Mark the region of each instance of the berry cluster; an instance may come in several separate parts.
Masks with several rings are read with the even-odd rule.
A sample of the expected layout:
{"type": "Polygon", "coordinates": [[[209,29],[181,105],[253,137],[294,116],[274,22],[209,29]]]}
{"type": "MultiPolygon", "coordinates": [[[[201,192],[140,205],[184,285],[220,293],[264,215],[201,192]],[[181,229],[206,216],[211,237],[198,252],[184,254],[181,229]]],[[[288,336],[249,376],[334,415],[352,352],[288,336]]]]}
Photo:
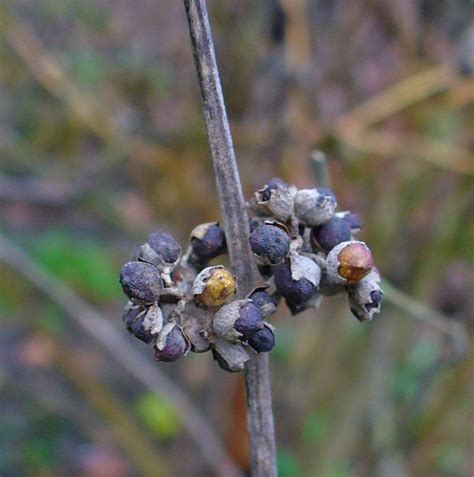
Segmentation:
{"type": "Polygon", "coordinates": [[[374,314],[379,312],[382,296],[379,271],[374,267],[372,255],[367,245],[354,237],[361,227],[357,216],[347,211],[336,212],[337,202],[333,192],[326,188],[298,189],[275,177],[261,189],[256,192],[248,205],[255,216],[251,221],[250,246],[259,264],[260,271],[278,296],[282,296],[293,315],[297,314],[311,307],[318,306],[323,296],[347,293],[351,311],[359,321],[371,320],[374,314]]]}
{"type": "Polygon", "coordinates": [[[137,248],[132,260],[123,266],[120,276],[120,283],[129,300],[124,309],[123,320],[128,331],[147,344],[152,344],[156,361],[173,362],[190,351],[199,352],[211,351],[215,360],[224,370],[233,372],[242,370],[245,364],[254,354],[271,350],[275,344],[274,327],[266,321],[275,312],[282,297],[292,313],[296,314],[319,304],[323,295],[347,293],[352,313],[361,321],[370,320],[374,313],[379,312],[382,295],[379,273],[374,266],[370,250],[364,243],[354,239],[354,234],[361,228],[357,217],[349,212],[336,212],[337,203],[333,193],[324,188],[299,190],[276,177],[254,194],[248,206],[255,216],[250,221],[249,244],[266,285],[256,289],[244,299],[235,299],[236,279],[223,265],[210,265],[210,261],[226,253],[226,241],[224,232],[218,223],[201,224],[192,231],[187,252],[183,255],[179,244],[170,234],[159,232],[151,234],[143,245],[137,248]]]}

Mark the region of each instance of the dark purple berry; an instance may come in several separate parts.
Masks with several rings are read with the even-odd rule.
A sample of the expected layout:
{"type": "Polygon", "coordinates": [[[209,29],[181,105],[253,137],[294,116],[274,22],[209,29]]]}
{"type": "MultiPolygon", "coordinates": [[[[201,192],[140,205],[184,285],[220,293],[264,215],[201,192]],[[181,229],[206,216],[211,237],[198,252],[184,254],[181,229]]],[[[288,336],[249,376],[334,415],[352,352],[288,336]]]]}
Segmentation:
{"type": "Polygon", "coordinates": [[[285,262],[277,266],[274,271],[274,279],[277,290],[286,300],[288,305],[298,308],[302,307],[312,298],[316,291],[316,286],[304,277],[298,280],[293,280],[291,272],[290,263],[287,259],[285,262]]]}
{"type": "Polygon", "coordinates": [[[120,275],[120,282],[124,292],[133,302],[141,304],[150,304],[156,301],[160,294],[162,287],[162,281],[158,271],[153,265],[143,262],[133,261],[125,264],[122,269],[120,275]]]}
{"type": "Polygon", "coordinates": [[[275,313],[278,305],[278,300],[265,291],[263,290],[257,290],[248,297],[252,302],[255,305],[259,308],[265,318],[267,318],[275,313]]]}
{"type": "Polygon", "coordinates": [[[143,324],[146,314],[144,313],[134,321],[131,332],[136,338],[142,341],[147,344],[151,343],[154,337],[149,330],[144,329],[143,324]]]}
{"type": "Polygon", "coordinates": [[[131,333],[133,332],[133,325],[135,321],[140,314],[144,313],[144,308],[134,307],[130,308],[123,313],[122,319],[125,325],[127,330],[131,333]]]}
{"type": "Polygon", "coordinates": [[[177,325],[172,330],[168,335],[166,339],[165,347],[161,350],[155,347],[155,360],[158,361],[171,362],[175,361],[179,358],[185,354],[188,348],[188,344],[183,334],[177,325]]]}
{"type": "Polygon", "coordinates": [[[378,308],[380,305],[382,300],[383,292],[380,290],[373,290],[370,294],[371,299],[371,303],[366,304],[365,307],[367,311],[369,311],[374,308],[378,308]]]}
{"type": "Polygon", "coordinates": [[[357,231],[361,229],[362,227],[359,217],[355,214],[353,213],[349,213],[343,216],[342,219],[348,223],[351,230],[353,231],[357,231]]]}
{"type": "Polygon", "coordinates": [[[290,239],[288,235],[284,230],[277,226],[268,224],[257,226],[251,233],[249,239],[250,245],[252,252],[266,264],[274,265],[279,263],[288,255],[290,248],[290,239]]]}
{"type": "Polygon", "coordinates": [[[341,242],[350,241],[351,239],[351,230],[349,222],[342,218],[335,216],[333,216],[329,221],[319,226],[313,228],[311,232],[311,242],[314,248],[321,247],[324,251],[328,252],[341,242]]]}
{"type": "Polygon", "coordinates": [[[181,247],[172,235],[164,232],[156,232],[149,235],[147,242],[148,244],[153,250],[165,263],[172,264],[176,262],[179,258],[181,254],[181,247]]]}
{"type": "Polygon", "coordinates": [[[213,348],[211,351],[214,359],[222,369],[228,372],[238,372],[238,370],[233,370],[219,352],[213,348]]]}
{"type": "Polygon", "coordinates": [[[194,253],[199,260],[203,261],[207,261],[212,259],[223,253],[226,247],[226,241],[223,229],[218,225],[210,225],[202,240],[196,237],[192,237],[191,244],[194,253]]]}
{"type": "Polygon", "coordinates": [[[248,343],[255,351],[260,352],[268,352],[274,347],[275,343],[275,336],[273,332],[269,327],[265,326],[264,328],[258,331],[251,336],[248,343]]]}
{"type": "Polygon", "coordinates": [[[235,330],[242,334],[241,340],[246,341],[256,332],[262,329],[264,325],[263,316],[261,312],[258,307],[251,303],[247,303],[241,307],[239,311],[239,318],[235,321],[234,326],[235,330]]]}

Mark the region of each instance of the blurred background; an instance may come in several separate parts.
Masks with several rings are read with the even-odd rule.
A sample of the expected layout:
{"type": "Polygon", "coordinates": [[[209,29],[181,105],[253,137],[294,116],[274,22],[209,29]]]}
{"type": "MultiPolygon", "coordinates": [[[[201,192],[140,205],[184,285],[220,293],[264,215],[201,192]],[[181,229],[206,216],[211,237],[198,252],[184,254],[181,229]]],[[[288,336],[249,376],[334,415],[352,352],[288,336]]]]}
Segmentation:
{"type": "MultiPolygon", "coordinates": [[[[472,477],[474,473],[474,421],[473,248],[473,194],[474,4],[469,0],[272,0],[228,2],[208,0],[213,31],[244,191],[247,197],[275,174],[301,187],[316,184],[308,156],[314,148],[327,153],[332,184],[342,209],[351,209],[363,219],[362,239],[368,242],[386,282],[383,312],[370,324],[361,325],[350,314],[344,297],[326,299],[320,309],[292,318],[282,304],[276,317],[277,347],[270,353],[280,477],[472,477]]],[[[201,415],[214,430],[215,439],[243,470],[248,464],[242,376],[221,372],[209,354],[191,354],[175,364],[156,364],[158,394],[127,369],[129,347],[150,363],[153,358],[144,345],[126,334],[120,319],[124,302],[117,276],[133,247],[159,226],[168,229],[184,244],[193,225],[220,218],[183,3],[163,0],[13,0],[0,2],[0,476],[47,476],[127,477],[132,476],[211,476],[221,467],[207,441],[189,433],[190,416],[201,415]],[[129,346],[104,348],[99,339],[116,329],[129,346]],[[88,325],[79,326],[80,317],[88,315],[88,325]]]]}

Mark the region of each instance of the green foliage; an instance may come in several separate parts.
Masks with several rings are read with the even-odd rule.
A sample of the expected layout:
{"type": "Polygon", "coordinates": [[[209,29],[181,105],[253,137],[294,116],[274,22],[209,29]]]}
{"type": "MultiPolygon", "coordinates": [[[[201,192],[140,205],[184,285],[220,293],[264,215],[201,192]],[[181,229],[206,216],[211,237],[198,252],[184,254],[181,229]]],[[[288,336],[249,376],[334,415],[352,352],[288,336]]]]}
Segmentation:
{"type": "Polygon", "coordinates": [[[331,464],[327,472],[324,473],[322,477],[349,477],[350,473],[350,468],[349,464],[345,461],[338,461],[331,464]]]}
{"type": "Polygon", "coordinates": [[[92,51],[84,50],[79,50],[68,56],[69,68],[70,74],[80,83],[91,86],[92,85],[97,85],[105,78],[105,71],[102,58],[92,51]]]}
{"type": "Polygon", "coordinates": [[[460,475],[467,468],[468,460],[464,452],[460,448],[452,446],[444,446],[439,448],[436,456],[436,465],[440,471],[446,474],[451,476],[460,475]]]}
{"type": "Polygon", "coordinates": [[[38,325],[45,331],[52,334],[58,334],[62,332],[66,329],[67,320],[64,315],[64,313],[56,307],[49,303],[45,303],[38,311],[38,325]]]}
{"type": "Polygon", "coordinates": [[[170,401],[160,396],[149,393],[145,393],[139,397],[135,404],[135,409],[139,417],[143,423],[155,437],[161,440],[169,439],[175,436],[181,429],[181,423],[175,407],[170,401]]]}
{"type": "Polygon", "coordinates": [[[277,456],[277,469],[279,477],[298,477],[302,475],[301,469],[299,465],[297,460],[290,451],[283,449],[278,449],[277,456]]]}
{"type": "Polygon", "coordinates": [[[394,398],[403,401],[408,401],[414,397],[424,383],[420,379],[420,374],[434,364],[438,358],[440,352],[436,343],[428,338],[423,338],[418,341],[411,349],[405,361],[399,364],[395,369],[392,378],[392,394],[394,398]]]}
{"type": "Polygon", "coordinates": [[[87,238],[78,238],[69,233],[53,230],[35,240],[33,247],[33,251],[37,259],[51,272],[71,285],[77,290],[89,296],[92,300],[101,301],[112,299],[120,296],[120,288],[118,282],[119,267],[115,264],[112,254],[104,242],[94,241],[87,238]]]}
{"type": "Polygon", "coordinates": [[[323,412],[317,412],[317,411],[310,414],[305,420],[303,427],[303,438],[306,443],[311,444],[317,444],[323,440],[327,436],[329,428],[329,424],[330,420],[329,415],[323,412]]]}

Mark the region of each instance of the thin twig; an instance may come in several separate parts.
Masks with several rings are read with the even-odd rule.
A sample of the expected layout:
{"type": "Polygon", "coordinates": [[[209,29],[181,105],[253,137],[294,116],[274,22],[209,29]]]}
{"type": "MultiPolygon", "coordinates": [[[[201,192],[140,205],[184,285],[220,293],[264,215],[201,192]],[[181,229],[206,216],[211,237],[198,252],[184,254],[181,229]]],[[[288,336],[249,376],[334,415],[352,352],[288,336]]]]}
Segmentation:
{"type": "MultiPolygon", "coordinates": [[[[193,51],[203,102],[204,114],[214,168],[220,206],[232,269],[236,276],[239,288],[239,294],[242,298],[260,282],[258,271],[248,243],[249,225],[226,112],[213,44],[205,0],[184,0],[189,27],[193,51]]],[[[247,395],[248,425],[252,475],[256,477],[269,477],[276,476],[276,456],[268,360],[267,354],[262,353],[248,363],[245,374],[247,395]]]]}
{"type": "Polygon", "coordinates": [[[34,262],[31,258],[5,237],[0,234],[0,260],[10,266],[27,279],[67,313],[91,337],[96,341],[125,369],[138,381],[152,392],[163,395],[170,399],[176,407],[182,419],[183,425],[188,431],[201,451],[207,463],[219,475],[237,477],[242,476],[228,455],[217,437],[217,433],[189,399],[174,383],[150,361],[134,348],[124,333],[114,326],[109,320],[88,304],[70,288],[34,262]]]}

